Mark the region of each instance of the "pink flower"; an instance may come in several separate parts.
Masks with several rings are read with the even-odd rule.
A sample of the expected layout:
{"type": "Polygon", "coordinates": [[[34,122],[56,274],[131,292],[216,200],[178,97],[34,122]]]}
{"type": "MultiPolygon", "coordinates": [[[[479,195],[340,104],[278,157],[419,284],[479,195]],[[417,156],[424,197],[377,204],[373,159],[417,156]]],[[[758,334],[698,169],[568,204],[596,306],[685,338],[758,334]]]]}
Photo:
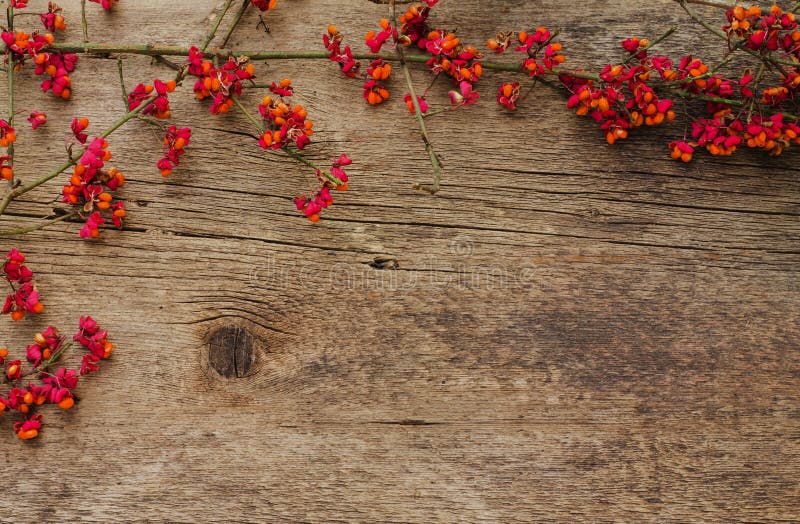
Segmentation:
{"type": "Polygon", "coordinates": [[[460,92],[453,90],[451,90],[448,94],[453,105],[458,107],[470,105],[476,103],[480,94],[472,90],[472,84],[466,81],[461,81],[459,85],[460,92]]]}
{"type": "Polygon", "coordinates": [[[36,111],[32,111],[27,119],[31,123],[32,129],[36,130],[39,127],[43,125],[47,122],[47,114],[36,111]]]}

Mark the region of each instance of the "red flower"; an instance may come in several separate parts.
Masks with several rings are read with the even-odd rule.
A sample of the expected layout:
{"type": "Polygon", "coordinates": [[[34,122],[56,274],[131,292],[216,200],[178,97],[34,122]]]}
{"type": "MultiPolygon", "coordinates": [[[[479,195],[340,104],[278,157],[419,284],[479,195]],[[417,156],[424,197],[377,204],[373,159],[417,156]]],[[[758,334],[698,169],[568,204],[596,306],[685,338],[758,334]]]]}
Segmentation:
{"type": "Polygon", "coordinates": [[[518,106],[516,105],[520,92],[520,86],[519,82],[515,82],[511,83],[502,83],[498,91],[497,99],[500,104],[511,110],[515,110],[518,106]]]}
{"type": "MultiPolygon", "coordinates": [[[[427,113],[428,109],[428,104],[424,97],[417,96],[417,101],[420,107],[420,109],[423,114],[427,113]]],[[[403,99],[406,104],[410,113],[415,113],[415,108],[410,94],[406,94],[403,99]]]]}
{"type": "MultiPolygon", "coordinates": [[[[281,99],[274,99],[270,96],[266,96],[262,100],[258,110],[266,122],[266,129],[259,139],[259,145],[264,149],[280,149],[291,143],[295,144],[298,149],[303,149],[310,142],[310,138],[313,134],[313,123],[307,119],[308,111],[300,104],[293,105],[281,99]]],[[[291,84],[287,79],[281,82],[287,86],[291,84]]]]}
{"type": "Polygon", "coordinates": [[[335,26],[329,25],[327,29],[329,34],[323,35],[323,41],[326,48],[330,53],[329,59],[339,64],[342,73],[347,77],[354,78],[359,75],[360,63],[353,58],[353,54],[350,47],[346,46],[342,50],[341,45],[343,38],[335,26]]]}
{"type": "Polygon", "coordinates": [[[47,329],[37,334],[34,338],[35,343],[27,347],[26,352],[26,359],[37,368],[43,360],[48,360],[61,349],[64,341],[64,337],[60,335],[55,327],[49,326],[47,329]]]}
{"type": "Polygon", "coordinates": [[[388,79],[391,74],[391,66],[388,64],[384,64],[383,60],[379,58],[372,62],[367,70],[366,82],[363,85],[363,97],[372,105],[376,105],[381,103],[385,100],[389,98],[389,92],[385,85],[382,81],[388,79]]]}
{"type": "Polygon", "coordinates": [[[160,119],[168,119],[171,115],[170,106],[167,94],[173,92],[177,83],[173,80],[166,82],[156,79],[152,85],[138,84],[128,96],[128,103],[129,111],[132,111],[141,105],[143,101],[151,99],[142,111],[142,115],[152,115],[160,119]],[[152,98],[153,91],[155,91],[156,97],[152,98]]]}
{"type": "Polygon", "coordinates": [[[105,139],[97,137],[90,143],[81,156],[67,185],[62,188],[62,201],[78,207],[79,211],[86,221],[79,233],[82,238],[96,238],[99,234],[99,227],[106,222],[100,212],[110,210],[111,218],[117,228],[121,227],[125,211],[121,202],[113,203],[113,196],[109,193],[117,190],[125,181],[124,175],[114,168],[104,169],[106,161],[112,157],[111,152],[107,150],[108,144],[105,139]],[[88,216],[82,214],[87,212],[88,216]]]}
{"type": "Polygon", "coordinates": [[[2,265],[2,270],[5,278],[12,289],[12,293],[7,295],[1,310],[2,314],[10,314],[12,320],[20,320],[28,313],[41,313],[44,307],[39,300],[39,294],[33,283],[33,273],[24,264],[25,256],[14,248],[7,255],[6,259],[2,265]],[[14,284],[20,284],[17,288],[14,284]]]}
{"type": "Polygon", "coordinates": [[[89,1],[100,4],[104,10],[109,10],[113,7],[114,3],[120,1],[118,0],[89,0],[89,1]]]}
{"type": "Polygon", "coordinates": [[[9,362],[6,367],[6,377],[10,380],[19,380],[21,376],[21,360],[17,359],[9,362]]]}
{"type": "Polygon", "coordinates": [[[47,114],[36,111],[32,111],[27,119],[31,123],[32,129],[36,130],[39,127],[43,125],[47,122],[47,114]]]}
{"type": "Polygon", "coordinates": [[[88,135],[82,132],[88,127],[89,123],[88,118],[74,118],[71,124],[71,128],[74,136],[80,144],[85,144],[88,138],[88,135]]]}
{"type": "Polygon", "coordinates": [[[479,93],[473,91],[472,84],[466,81],[462,81],[459,85],[459,91],[451,90],[448,94],[453,105],[459,107],[469,105],[476,103],[479,97],[479,93]]]}
{"type": "Polygon", "coordinates": [[[173,125],[168,128],[164,141],[164,157],[159,160],[157,164],[162,176],[166,177],[170,174],[175,166],[179,165],[179,159],[185,152],[185,148],[189,143],[191,136],[191,128],[178,128],[173,125]]]}
{"type": "Polygon", "coordinates": [[[53,32],[57,30],[62,31],[66,30],[66,26],[64,18],[61,14],[62,10],[58,5],[53,2],[48,2],[48,12],[41,15],[41,22],[48,31],[53,32]]]}
{"type": "Polygon", "coordinates": [[[199,101],[209,97],[213,99],[210,111],[214,114],[227,113],[234,103],[231,97],[240,95],[242,88],[241,82],[255,78],[253,65],[246,56],[236,59],[232,57],[218,69],[213,66],[212,62],[204,60],[204,55],[196,47],[192,47],[189,52],[188,63],[188,73],[198,78],[194,86],[194,91],[199,101]]]}
{"type": "Polygon", "coordinates": [[[251,0],[251,4],[259,9],[259,10],[264,11],[270,10],[275,8],[278,0],[251,0]]]}
{"type": "Polygon", "coordinates": [[[15,432],[20,440],[28,440],[37,437],[42,424],[41,423],[42,415],[37,414],[24,421],[16,422],[13,426],[15,432]]]}

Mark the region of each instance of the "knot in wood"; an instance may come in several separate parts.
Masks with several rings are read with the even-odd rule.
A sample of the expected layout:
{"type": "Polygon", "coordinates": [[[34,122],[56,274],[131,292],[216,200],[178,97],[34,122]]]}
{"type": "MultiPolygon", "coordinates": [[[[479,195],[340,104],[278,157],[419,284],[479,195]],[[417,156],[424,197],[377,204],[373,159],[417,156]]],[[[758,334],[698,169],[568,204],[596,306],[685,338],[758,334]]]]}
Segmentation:
{"type": "Polygon", "coordinates": [[[212,332],[208,340],[209,350],[208,354],[210,367],[220,375],[227,378],[241,378],[247,376],[254,361],[255,341],[255,336],[242,326],[223,326],[212,332]]]}

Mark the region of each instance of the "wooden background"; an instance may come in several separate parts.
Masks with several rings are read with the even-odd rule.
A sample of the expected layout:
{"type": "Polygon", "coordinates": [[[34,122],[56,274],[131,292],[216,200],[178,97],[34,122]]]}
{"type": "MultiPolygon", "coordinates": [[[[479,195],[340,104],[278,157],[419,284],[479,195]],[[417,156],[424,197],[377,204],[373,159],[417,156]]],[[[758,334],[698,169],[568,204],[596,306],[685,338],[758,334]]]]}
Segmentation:
{"type": "MultiPolygon", "coordinates": [[[[415,124],[400,100],[405,91],[399,74],[392,82],[393,101],[375,109],[362,102],[359,82],[345,79],[327,61],[258,63],[260,80],[292,78],[319,131],[309,152],[322,163],[344,151],[353,157],[351,188],[316,226],[296,214],[289,199],[305,190],[301,166],[260,151],[241,115],[215,116],[191,97],[190,83],[172,97],[176,122],[193,127],[192,143],[181,167],[165,181],[155,172],[160,140],[145,124],[133,123],[111,138],[114,161],[129,179],[122,193],[130,204],[126,231],[106,231],[98,242],[80,240],[74,223],[0,243],[3,251],[17,245],[38,273],[47,312],[34,320],[0,322],[2,344],[18,350],[48,323],[72,330],[81,314],[92,314],[109,330],[118,350],[110,363],[80,386],[81,406],[68,413],[45,413],[46,427],[36,442],[18,442],[6,415],[2,423],[0,521],[166,521],[335,522],[733,521],[794,522],[800,520],[799,338],[800,182],[796,150],[776,160],[750,152],[683,165],[670,160],[664,143],[684,132],[680,125],[642,132],[624,144],[609,148],[590,121],[570,114],[559,96],[540,86],[513,115],[493,102],[497,83],[514,75],[486,74],[479,106],[427,121],[445,166],[443,189],[435,198],[410,188],[431,173],[415,124]]],[[[497,30],[560,26],[569,67],[597,68],[618,53],[617,41],[632,35],[655,37],[671,24],[682,26],[669,49],[719,58],[720,44],[696,29],[673,1],[444,0],[435,16],[478,45],[497,30]]],[[[60,164],[70,119],[87,115],[98,133],[123,112],[115,60],[84,56],[74,77],[74,100],[65,104],[41,93],[30,70],[19,83],[18,174],[28,181],[60,164]],[[51,121],[36,134],[24,128],[24,115],[34,109],[48,112],[51,121]]],[[[362,35],[387,13],[385,4],[366,0],[284,0],[264,18],[271,32],[257,28],[258,13],[247,12],[229,47],[241,49],[319,49],[323,27],[335,22],[359,50],[362,35]]],[[[186,45],[202,42],[218,0],[122,0],[112,16],[90,4],[91,40],[186,45]]],[[[12,204],[1,228],[29,224],[50,211],[60,179],[12,204]]],[[[127,87],[174,73],[142,56],[125,58],[127,87]]],[[[63,0],[70,28],[63,41],[79,41],[78,0],[63,0]]],[[[446,101],[446,85],[433,88],[434,104],[446,101]]],[[[249,92],[245,98],[253,105],[263,93],[249,92]]],[[[418,87],[430,79],[417,69],[418,87]]]]}

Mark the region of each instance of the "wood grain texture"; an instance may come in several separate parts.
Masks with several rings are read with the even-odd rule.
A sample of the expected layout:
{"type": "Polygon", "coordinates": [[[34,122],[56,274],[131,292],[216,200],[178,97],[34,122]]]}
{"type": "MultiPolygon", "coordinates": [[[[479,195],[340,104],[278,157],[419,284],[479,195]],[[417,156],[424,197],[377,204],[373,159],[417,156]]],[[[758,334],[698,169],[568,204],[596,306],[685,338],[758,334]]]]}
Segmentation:
{"type": "MultiPolygon", "coordinates": [[[[317,226],[296,215],[289,198],[305,190],[301,167],[260,151],[239,114],[212,117],[185,86],[172,97],[175,119],[195,130],[182,166],[166,181],[156,174],[160,140],[142,123],[126,127],[110,140],[116,164],[128,177],[129,222],[124,232],[107,231],[97,243],[80,240],[72,223],[0,244],[23,249],[40,280],[47,311],[21,326],[0,321],[1,342],[21,349],[38,327],[75,325],[80,314],[91,313],[109,330],[118,348],[109,364],[80,387],[80,409],[50,416],[40,440],[20,443],[0,418],[4,492],[0,499],[0,521],[475,522],[649,522],[800,521],[800,401],[800,180],[796,151],[774,160],[751,152],[679,166],[666,156],[665,142],[683,131],[677,126],[643,132],[622,145],[607,147],[592,124],[569,113],[556,95],[538,87],[517,113],[508,115],[492,101],[493,86],[509,75],[488,74],[478,106],[427,121],[444,166],[443,190],[435,198],[410,189],[431,171],[413,119],[405,114],[400,80],[392,80],[393,101],[374,109],[361,102],[360,87],[323,62],[284,61],[257,64],[260,79],[291,77],[318,130],[310,154],[322,162],[344,151],[354,158],[351,187],[317,226]]],[[[466,0],[441,2],[438,16],[476,44],[497,31],[539,25],[564,28],[561,38],[572,67],[600,67],[626,35],[655,36],[674,23],[682,26],[670,47],[715,58],[722,52],[668,0],[587,2],[466,0]]],[[[38,133],[20,129],[17,171],[28,180],[61,161],[64,132],[73,116],[90,116],[93,130],[103,129],[123,111],[114,59],[84,57],[74,77],[74,100],[66,104],[42,95],[32,74],[20,76],[18,108],[48,112],[51,121],[38,133]]],[[[248,12],[228,45],[242,49],[306,49],[319,46],[318,33],[332,21],[357,44],[387,8],[369,0],[282,0],[261,29],[257,12],[248,12]]],[[[213,19],[214,0],[122,1],[113,16],[90,9],[91,39],[185,45],[201,42],[213,19]]],[[[2,229],[48,213],[60,183],[53,182],[11,205],[2,229]]],[[[128,85],[173,73],[143,57],[125,57],[128,85]]],[[[62,1],[71,25],[64,40],[79,40],[78,0],[62,1]]],[[[447,88],[439,86],[431,98],[444,102],[447,88]]],[[[245,99],[253,105],[262,93],[248,92],[245,99]]]]}

